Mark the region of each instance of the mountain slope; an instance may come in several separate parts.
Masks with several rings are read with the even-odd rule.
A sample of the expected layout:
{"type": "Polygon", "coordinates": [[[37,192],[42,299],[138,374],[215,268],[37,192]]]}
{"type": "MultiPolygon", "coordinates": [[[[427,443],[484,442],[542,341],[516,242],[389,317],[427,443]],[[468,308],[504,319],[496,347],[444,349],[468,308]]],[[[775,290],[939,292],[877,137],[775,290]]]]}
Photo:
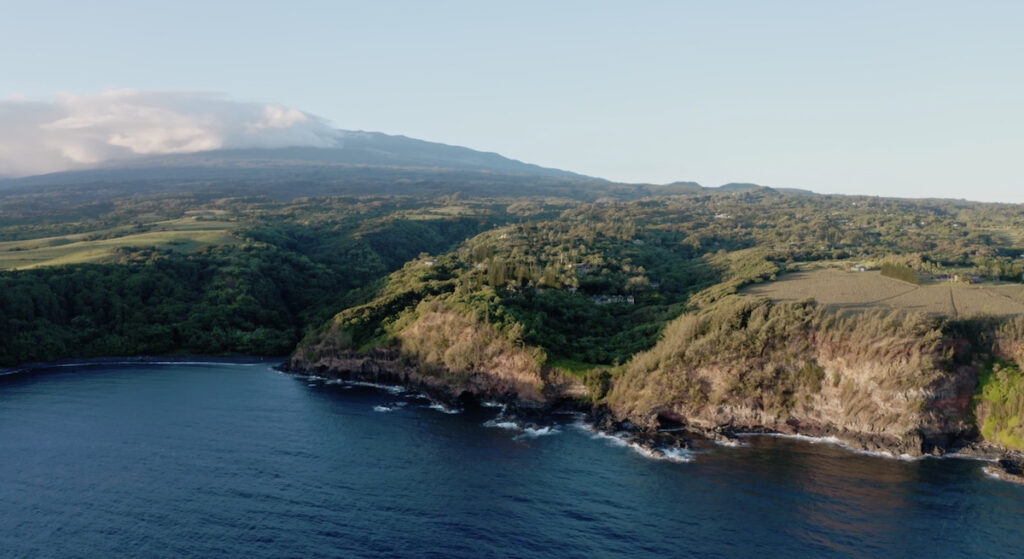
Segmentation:
{"type": "Polygon", "coordinates": [[[568,195],[572,197],[592,197],[602,195],[610,182],[561,170],[546,168],[467,148],[373,132],[339,131],[339,148],[288,147],[284,148],[220,150],[183,154],[156,155],[108,162],[86,169],[0,180],[0,193],[24,193],[56,188],[70,189],[82,194],[95,194],[103,198],[127,194],[162,192],[177,190],[213,190],[230,195],[247,194],[267,195],[279,198],[331,194],[440,194],[458,192],[489,195],[568,195]],[[600,187],[593,195],[572,190],[579,186],[600,187]]]}

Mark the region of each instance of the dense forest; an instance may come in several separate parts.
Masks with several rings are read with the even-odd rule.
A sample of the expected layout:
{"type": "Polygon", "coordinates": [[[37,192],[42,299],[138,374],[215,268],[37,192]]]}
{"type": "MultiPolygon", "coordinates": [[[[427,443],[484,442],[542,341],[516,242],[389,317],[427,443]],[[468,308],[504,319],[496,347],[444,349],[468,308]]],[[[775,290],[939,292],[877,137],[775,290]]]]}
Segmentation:
{"type": "MultiPolygon", "coordinates": [[[[414,305],[425,296],[415,270],[427,267],[434,276],[431,296],[446,294],[468,301],[493,301],[521,328],[523,342],[545,348],[553,360],[606,365],[621,363],[655,343],[665,323],[682,313],[734,292],[744,284],[767,280],[808,263],[837,262],[882,266],[884,272],[909,279],[953,271],[991,281],[1020,281],[1024,270],[1024,210],[1016,206],[785,193],[765,188],[626,200],[607,198],[594,202],[550,197],[476,198],[457,193],[434,198],[407,196],[332,196],[274,200],[263,196],[217,197],[207,191],[146,194],[112,200],[68,205],[7,203],[0,209],[0,312],[0,362],[5,365],[75,356],[183,353],[220,354],[285,354],[307,333],[344,308],[386,304],[379,314],[385,318],[414,305]],[[31,262],[32,254],[65,248],[58,265],[31,262]],[[221,228],[216,241],[205,243],[194,233],[206,223],[221,228]]],[[[387,333],[383,326],[366,324],[359,344],[387,333]]]]}
{"type": "Polygon", "coordinates": [[[376,354],[387,362],[374,370],[415,371],[421,381],[462,386],[467,390],[511,391],[535,399],[572,396],[643,425],[682,420],[713,433],[724,421],[841,436],[865,448],[918,452],[978,436],[1008,448],[1024,447],[1020,417],[1024,350],[1024,207],[959,201],[820,195],[745,185],[710,189],[687,183],[664,186],[616,184],[543,170],[539,176],[497,173],[489,181],[467,173],[418,174],[419,180],[349,169],[342,179],[326,180],[320,167],[303,168],[304,180],[254,172],[243,165],[219,180],[187,167],[168,181],[92,180],[55,186],[19,184],[0,190],[0,366],[83,357],[139,355],[291,355],[293,367],[328,367],[376,354]]]}

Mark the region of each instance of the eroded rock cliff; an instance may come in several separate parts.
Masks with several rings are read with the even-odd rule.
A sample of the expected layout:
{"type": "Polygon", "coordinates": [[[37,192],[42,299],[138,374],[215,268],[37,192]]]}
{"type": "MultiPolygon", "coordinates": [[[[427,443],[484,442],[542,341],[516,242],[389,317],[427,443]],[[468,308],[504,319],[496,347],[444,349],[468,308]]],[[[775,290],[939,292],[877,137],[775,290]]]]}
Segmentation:
{"type": "Polygon", "coordinates": [[[765,300],[737,297],[706,311],[681,317],[669,325],[657,347],[639,355],[623,368],[607,399],[615,415],[652,428],[669,421],[708,434],[762,430],[816,436],[833,436],[855,447],[911,455],[949,450],[977,438],[970,405],[979,374],[967,355],[957,355],[957,343],[944,332],[942,320],[922,315],[859,314],[842,317],[825,313],[811,302],[775,304],[765,300]]]}
{"type": "Polygon", "coordinates": [[[549,405],[560,400],[585,397],[586,389],[577,379],[544,366],[546,357],[543,351],[523,344],[510,335],[472,315],[447,308],[441,303],[423,304],[412,320],[398,329],[387,345],[362,352],[356,351],[346,342],[351,336],[342,330],[339,323],[298,348],[287,363],[290,370],[367,381],[397,383],[419,389],[451,402],[461,397],[515,401],[528,405],[549,405]]]}

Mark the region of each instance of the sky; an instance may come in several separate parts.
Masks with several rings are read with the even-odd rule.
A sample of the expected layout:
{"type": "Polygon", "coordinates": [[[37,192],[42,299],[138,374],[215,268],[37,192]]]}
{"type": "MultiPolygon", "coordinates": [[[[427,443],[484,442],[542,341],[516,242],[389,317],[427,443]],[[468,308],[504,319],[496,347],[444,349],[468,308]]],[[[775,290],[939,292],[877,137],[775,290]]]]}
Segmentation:
{"type": "Polygon", "coordinates": [[[297,142],[320,146],[329,127],[379,131],[492,151],[520,160],[619,181],[661,183],[691,179],[706,185],[745,182],[834,193],[1024,202],[1024,2],[869,1],[684,1],[659,2],[549,1],[291,1],[61,2],[0,0],[0,159],[0,173],[28,173],[70,161],[82,162],[137,153],[297,142]]]}

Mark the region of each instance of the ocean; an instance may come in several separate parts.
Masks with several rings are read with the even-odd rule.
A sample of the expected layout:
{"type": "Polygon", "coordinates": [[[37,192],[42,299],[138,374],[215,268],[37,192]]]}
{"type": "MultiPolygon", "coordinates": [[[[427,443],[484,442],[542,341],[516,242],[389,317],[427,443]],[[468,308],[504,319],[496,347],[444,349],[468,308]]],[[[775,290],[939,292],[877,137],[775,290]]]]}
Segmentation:
{"type": "Polygon", "coordinates": [[[114,363],[65,366],[0,377],[0,558],[189,558],[193,557],[342,558],[861,557],[1020,557],[1024,551],[1024,488],[986,475],[983,462],[954,458],[906,460],[860,454],[827,442],[750,435],[734,446],[712,446],[654,457],[616,437],[594,432],[580,417],[566,414],[550,425],[525,426],[503,420],[499,406],[456,411],[398,389],[312,380],[275,372],[272,362],[114,363]]]}

